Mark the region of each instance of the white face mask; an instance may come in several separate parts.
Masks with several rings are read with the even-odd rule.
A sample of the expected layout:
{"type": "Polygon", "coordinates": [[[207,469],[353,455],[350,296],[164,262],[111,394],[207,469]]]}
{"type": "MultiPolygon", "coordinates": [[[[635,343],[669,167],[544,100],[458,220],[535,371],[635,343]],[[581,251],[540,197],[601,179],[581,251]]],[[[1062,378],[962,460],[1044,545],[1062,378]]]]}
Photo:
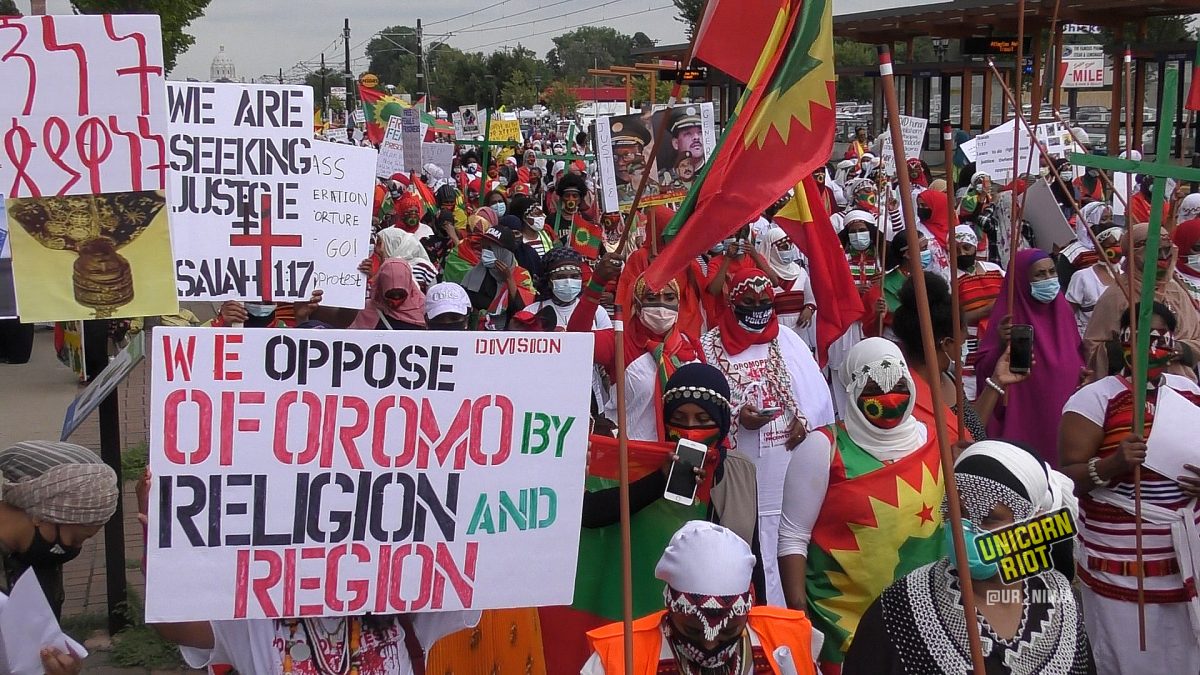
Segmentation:
{"type": "Polygon", "coordinates": [[[276,309],[276,304],[249,303],[245,303],[245,309],[250,316],[257,318],[265,318],[270,316],[276,309]]]}
{"type": "Polygon", "coordinates": [[[506,202],[497,202],[491,206],[492,209],[497,216],[497,218],[503,217],[506,213],[506,202]]]}
{"type": "Polygon", "coordinates": [[[568,303],[573,301],[580,295],[582,287],[582,279],[567,278],[565,279],[555,279],[551,280],[551,285],[552,291],[556,299],[564,303],[568,303]]]}
{"type": "Polygon", "coordinates": [[[870,233],[866,231],[860,232],[852,232],[848,234],[848,236],[851,247],[858,251],[866,250],[870,246],[871,240],[870,233]]]}
{"type": "Polygon", "coordinates": [[[1200,270],[1200,254],[1191,254],[1186,257],[1186,262],[1187,266],[1195,270],[1200,270]]]}
{"type": "Polygon", "coordinates": [[[780,260],[783,264],[788,265],[795,263],[799,260],[799,252],[794,248],[790,248],[786,250],[778,252],[780,260]]]}
{"type": "Polygon", "coordinates": [[[664,335],[670,331],[676,323],[678,316],[678,309],[658,306],[640,308],[638,315],[641,322],[653,333],[659,335],[664,335]]]}
{"type": "Polygon", "coordinates": [[[535,216],[531,218],[532,222],[530,223],[530,227],[536,231],[541,231],[544,229],[546,222],[546,218],[543,214],[543,216],[535,216]]]}

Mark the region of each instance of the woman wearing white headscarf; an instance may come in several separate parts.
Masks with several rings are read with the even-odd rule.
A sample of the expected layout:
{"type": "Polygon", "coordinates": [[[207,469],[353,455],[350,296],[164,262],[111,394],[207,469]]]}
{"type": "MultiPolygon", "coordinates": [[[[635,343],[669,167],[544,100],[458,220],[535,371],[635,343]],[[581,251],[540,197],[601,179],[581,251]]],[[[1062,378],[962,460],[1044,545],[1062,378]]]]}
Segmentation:
{"type": "Polygon", "coordinates": [[[827,637],[820,657],[823,663],[840,664],[863,612],[878,595],[898,577],[943,555],[938,506],[943,497],[937,434],[913,415],[917,407],[917,385],[898,346],[883,338],[867,338],[851,349],[840,374],[850,402],[841,422],[811,434],[793,452],[786,474],[779,537],[779,567],[788,607],[807,611],[813,625],[827,637]],[[881,499],[888,507],[879,508],[881,499]]]}
{"type": "Polygon", "coordinates": [[[781,327],[793,330],[813,350],[816,344],[814,315],[817,309],[810,277],[805,267],[800,264],[801,254],[785,232],[777,226],[773,226],[755,243],[758,250],[781,282],[775,289],[775,309],[781,327]]]}
{"type": "MultiPolygon", "coordinates": [[[[995,563],[984,562],[977,556],[967,556],[977,613],[974,621],[965,622],[949,529],[943,538],[946,557],[911,572],[885,590],[863,616],[843,671],[844,675],[891,673],[964,673],[972,670],[967,630],[981,634],[985,672],[1018,675],[1083,675],[1097,672],[1082,616],[1067,574],[1074,574],[1070,539],[1051,546],[1052,569],[1006,585],[995,563]]],[[[1076,511],[1070,478],[1058,473],[1022,448],[998,440],[973,444],[956,459],[954,476],[962,505],[964,536],[970,548],[979,532],[990,531],[1062,510],[1076,511]]]]}

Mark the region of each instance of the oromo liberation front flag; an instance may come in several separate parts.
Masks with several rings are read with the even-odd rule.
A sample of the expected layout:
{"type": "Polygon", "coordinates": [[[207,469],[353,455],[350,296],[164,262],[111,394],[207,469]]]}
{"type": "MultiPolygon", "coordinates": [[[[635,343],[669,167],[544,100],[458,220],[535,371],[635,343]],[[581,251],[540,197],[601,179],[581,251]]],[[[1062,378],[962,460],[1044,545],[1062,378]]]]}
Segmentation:
{"type": "Polygon", "coordinates": [[[373,144],[378,145],[382,142],[390,117],[395,114],[399,114],[410,106],[398,97],[365,87],[359,84],[359,95],[366,122],[365,132],[368,138],[373,144]]]}
{"type": "MultiPolygon", "coordinates": [[[[646,272],[651,287],[661,288],[693,259],[732,232],[751,221],[830,157],[833,142],[835,86],[831,0],[782,0],[775,11],[771,30],[742,100],[715,151],[664,234],[673,240],[646,272]],[[685,227],[687,237],[674,237],[685,227]]],[[[736,39],[726,34],[709,31],[704,39],[736,39]]]]}

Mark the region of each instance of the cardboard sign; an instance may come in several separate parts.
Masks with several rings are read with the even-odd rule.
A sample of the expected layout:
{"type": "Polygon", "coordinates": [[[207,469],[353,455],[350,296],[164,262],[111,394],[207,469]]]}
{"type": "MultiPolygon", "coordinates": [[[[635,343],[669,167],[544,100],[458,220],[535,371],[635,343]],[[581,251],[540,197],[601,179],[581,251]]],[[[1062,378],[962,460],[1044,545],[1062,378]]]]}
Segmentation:
{"type": "Polygon", "coordinates": [[[1049,253],[1053,253],[1069,244],[1076,239],[1076,233],[1065,218],[1059,205],[1046,181],[1039,179],[1032,184],[1025,193],[1023,218],[1031,224],[1037,247],[1049,253]]]}
{"type": "Polygon", "coordinates": [[[166,101],[160,20],[155,15],[4,17],[0,23],[5,55],[0,60],[0,80],[6,84],[6,94],[0,98],[0,115],[6,141],[0,144],[0,189],[9,199],[162,190],[166,181],[166,101]]]}
{"type": "Polygon", "coordinates": [[[397,173],[404,173],[404,148],[402,140],[401,117],[394,114],[389,120],[378,153],[375,176],[384,178],[388,178],[397,173]]]}
{"type": "MultiPolygon", "coordinates": [[[[167,89],[170,102],[171,206],[176,264],[176,285],[180,300],[216,300],[239,299],[272,303],[306,301],[315,289],[314,274],[325,253],[322,239],[327,225],[311,222],[302,202],[314,186],[313,147],[330,148],[332,144],[317,144],[312,137],[313,95],[310,86],[260,85],[170,82],[167,89]]],[[[362,186],[347,186],[352,195],[362,186]]]]}
{"type": "Polygon", "coordinates": [[[713,103],[681,105],[660,110],[647,118],[640,114],[598,118],[595,125],[600,202],[605,212],[626,211],[631,207],[642,173],[651,172],[640,206],[650,206],[682,202],[715,147],[716,135],[713,103]],[[666,127],[670,136],[661,145],[656,156],[650,156],[654,145],[653,133],[662,126],[660,121],[664,115],[670,116],[666,127]]]}
{"type": "Polygon", "coordinates": [[[145,352],[145,332],[139,332],[131,338],[130,342],[72,402],[66,411],[60,441],[67,441],[82,422],[86,420],[107,397],[114,392],[119,384],[125,380],[136,366],[144,360],[145,352]]]}
{"type": "Polygon", "coordinates": [[[479,118],[478,107],[475,105],[460,106],[458,113],[459,118],[456,122],[456,135],[462,139],[473,139],[482,135],[481,126],[481,122],[479,118]]]}
{"type": "MultiPolygon", "coordinates": [[[[920,158],[925,143],[928,120],[924,118],[900,115],[900,123],[906,158],[920,158]]],[[[894,176],[896,171],[894,149],[891,142],[890,132],[885,131],[881,150],[884,169],[888,175],[894,176]]]]}
{"type": "Polygon", "coordinates": [[[403,165],[406,171],[421,171],[421,145],[423,137],[419,111],[415,108],[405,108],[401,115],[401,141],[404,151],[403,165]]]}
{"type": "Polygon", "coordinates": [[[147,622],[385,614],[571,604],[580,533],[592,363],[592,337],[587,334],[506,333],[497,337],[457,332],[262,330],[159,328],[153,334],[150,453],[153,482],[148,524],[146,610],[147,622]],[[498,372],[521,372],[522,378],[497,378],[498,372]]]}

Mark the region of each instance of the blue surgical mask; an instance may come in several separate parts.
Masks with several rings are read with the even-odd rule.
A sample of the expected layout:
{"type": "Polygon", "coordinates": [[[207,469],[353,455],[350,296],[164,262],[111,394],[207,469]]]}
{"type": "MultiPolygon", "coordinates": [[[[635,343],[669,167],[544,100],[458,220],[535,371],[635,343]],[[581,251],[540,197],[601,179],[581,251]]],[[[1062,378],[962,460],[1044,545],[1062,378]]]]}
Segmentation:
{"type": "Polygon", "coordinates": [[[506,213],[506,203],[502,202],[499,202],[491,206],[492,210],[496,213],[497,218],[502,218],[506,213]]]}
{"type": "Polygon", "coordinates": [[[257,318],[264,318],[269,317],[276,309],[276,304],[250,303],[249,302],[245,304],[245,309],[250,316],[257,318]]]}
{"type": "Polygon", "coordinates": [[[582,287],[582,279],[567,278],[565,279],[557,279],[551,280],[552,291],[556,299],[562,302],[567,303],[573,301],[580,295],[582,287]]]}
{"type": "Polygon", "coordinates": [[[870,246],[871,240],[870,232],[864,231],[859,232],[853,232],[848,234],[848,238],[851,246],[854,250],[859,251],[865,250],[870,246]]]}
{"type": "Polygon", "coordinates": [[[789,265],[798,262],[799,258],[799,253],[794,247],[783,251],[779,251],[779,256],[781,263],[789,265]]]}
{"type": "Polygon", "coordinates": [[[483,249],[481,253],[481,261],[485,268],[490,269],[494,267],[497,259],[496,254],[490,249],[483,249]]]}
{"type": "MultiPolygon", "coordinates": [[[[971,521],[963,519],[962,524],[964,541],[967,557],[968,568],[972,579],[979,580],[990,579],[998,574],[998,568],[995,563],[987,563],[982,560],[974,541],[983,534],[971,521]]],[[[951,521],[947,520],[943,527],[945,538],[945,546],[952,568],[958,567],[954,547],[951,521]]]]}
{"type": "Polygon", "coordinates": [[[1053,277],[1052,278],[1031,282],[1031,294],[1037,300],[1043,303],[1050,303],[1058,296],[1060,289],[1059,279],[1053,277]]]}
{"type": "Polygon", "coordinates": [[[920,255],[920,259],[922,267],[928,269],[932,265],[933,259],[933,255],[930,250],[926,249],[921,251],[920,255]]]}

